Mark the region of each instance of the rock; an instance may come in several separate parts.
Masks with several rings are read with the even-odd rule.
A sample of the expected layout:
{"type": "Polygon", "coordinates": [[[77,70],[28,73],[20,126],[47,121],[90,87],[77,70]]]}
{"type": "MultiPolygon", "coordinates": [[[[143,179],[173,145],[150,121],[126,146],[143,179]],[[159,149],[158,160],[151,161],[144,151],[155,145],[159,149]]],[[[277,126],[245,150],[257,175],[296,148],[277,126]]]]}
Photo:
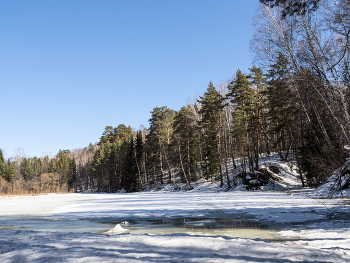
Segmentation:
{"type": "Polygon", "coordinates": [[[261,186],[263,186],[267,184],[269,180],[269,177],[258,171],[254,172],[243,172],[238,175],[242,178],[242,181],[245,186],[246,184],[246,189],[249,190],[257,190],[261,188],[261,186]]]}
{"type": "Polygon", "coordinates": [[[272,172],[276,174],[279,174],[280,172],[281,171],[277,168],[279,167],[273,166],[268,166],[268,169],[272,172]]]}

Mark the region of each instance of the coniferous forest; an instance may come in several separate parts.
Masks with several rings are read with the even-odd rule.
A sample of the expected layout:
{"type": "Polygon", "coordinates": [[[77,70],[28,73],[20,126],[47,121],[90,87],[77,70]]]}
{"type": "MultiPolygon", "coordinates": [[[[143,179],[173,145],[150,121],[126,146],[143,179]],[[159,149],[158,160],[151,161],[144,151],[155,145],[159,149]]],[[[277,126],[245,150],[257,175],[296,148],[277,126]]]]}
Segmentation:
{"type": "Polygon", "coordinates": [[[349,70],[350,52],[350,0],[328,1],[301,1],[304,5],[290,4],[297,1],[262,0],[253,22],[255,32],[250,45],[255,65],[248,69],[238,69],[233,78],[216,86],[208,79],[208,86],[203,88],[204,93],[177,110],[159,105],[150,111],[149,127],[136,130],[125,124],[106,126],[98,142],[81,149],[59,151],[55,157],[25,158],[21,155],[5,160],[0,150],[0,194],[20,194],[52,192],[97,191],[113,192],[124,189],[128,192],[138,191],[152,185],[173,184],[176,189],[178,183],[185,183],[190,190],[192,183],[203,178],[207,180],[219,180],[221,187],[235,188],[238,178],[246,173],[259,170],[259,158],[277,152],[283,162],[295,157],[303,185],[316,186],[324,183],[331,171],[343,164],[348,156],[347,148],[350,144],[350,74],[349,70]],[[236,176],[230,176],[232,169],[240,169],[236,176]]]}

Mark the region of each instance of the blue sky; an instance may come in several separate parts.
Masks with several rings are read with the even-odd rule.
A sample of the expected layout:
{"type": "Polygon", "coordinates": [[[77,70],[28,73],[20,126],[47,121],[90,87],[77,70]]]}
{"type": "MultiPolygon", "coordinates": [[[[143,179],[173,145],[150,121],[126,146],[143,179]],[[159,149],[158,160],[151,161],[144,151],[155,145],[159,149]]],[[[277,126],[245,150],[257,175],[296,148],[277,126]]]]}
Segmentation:
{"type": "Polygon", "coordinates": [[[0,71],[1,113],[0,146],[4,151],[7,158],[13,156],[16,149],[23,148],[28,157],[41,156],[45,153],[56,154],[59,149],[69,149],[82,148],[99,140],[106,125],[117,126],[122,123],[137,128],[142,124],[147,127],[150,113],[154,107],[167,106],[177,111],[187,102],[187,98],[204,92],[211,79],[215,85],[232,77],[239,67],[243,72],[252,66],[252,57],[249,51],[249,41],[253,34],[252,18],[258,6],[258,0],[158,0],[92,1],[88,0],[32,1],[0,1],[0,71]]]}

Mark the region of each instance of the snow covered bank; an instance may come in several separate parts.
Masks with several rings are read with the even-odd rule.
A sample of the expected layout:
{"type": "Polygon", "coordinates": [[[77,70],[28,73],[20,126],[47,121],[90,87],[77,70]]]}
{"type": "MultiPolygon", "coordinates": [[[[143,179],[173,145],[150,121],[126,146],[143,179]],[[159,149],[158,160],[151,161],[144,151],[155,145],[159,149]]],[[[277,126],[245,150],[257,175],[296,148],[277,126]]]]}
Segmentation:
{"type": "MultiPolygon", "coordinates": [[[[259,162],[261,170],[266,170],[271,174],[274,179],[270,178],[269,179],[267,184],[260,187],[259,191],[283,191],[303,188],[302,185],[298,168],[297,163],[292,160],[293,156],[291,153],[289,162],[281,161],[279,154],[273,154],[269,156],[261,156],[259,162]]],[[[241,178],[238,176],[242,171],[241,167],[236,160],[237,166],[236,170],[233,167],[232,162],[228,163],[231,186],[234,182],[238,184],[230,189],[226,188],[228,187],[226,176],[224,178],[224,187],[220,188],[220,180],[217,178],[213,178],[209,180],[201,179],[190,184],[193,187],[192,192],[214,192],[237,191],[247,191],[247,185],[243,182],[245,178],[241,178]]],[[[186,192],[189,190],[189,186],[184,183],[180,183],[178,178],[176,186],[172,184],[158,185],[148,185],[144,191],[145,192],[168,192],[179,191],[186,192]]],[[[248,174],[246,179],[250,179],[248,174]]]]}
{"type": "Polygon", "coordinates": [[[350,158],[349,158],[342,167],[340,167],[334,171],[333,172],[327,180],[326,183],[317,188],[310,193],[311,196],[315,198],[350,198],[350,190],[349,186],[350,182],[350,158]]]}
{"type": "Polygon", "coordinates": [[[23,262],[137,262],[262,262],[349,262],[350,257],[341,251],[333,250],[324,250],[296,245],[292,246],[259,240],[235,238],[193,236],[176,234],[160,236],[138,235],[132,235],[128,234],[108,237],[99,235],[86,233],[82,234],[23,231],[6,230],[0,232],[0,257],[2,263],[23,262]]]}

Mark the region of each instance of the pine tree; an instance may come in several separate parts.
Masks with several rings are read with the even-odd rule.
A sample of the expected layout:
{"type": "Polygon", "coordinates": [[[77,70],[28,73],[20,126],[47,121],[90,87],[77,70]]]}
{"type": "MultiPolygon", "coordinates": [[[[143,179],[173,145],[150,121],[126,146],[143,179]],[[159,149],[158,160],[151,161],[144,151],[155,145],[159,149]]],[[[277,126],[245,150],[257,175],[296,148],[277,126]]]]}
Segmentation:
{"type": "Polygon", "coordinates": [[[128,144],[128,149],[126,153],[125,164],[123,180],[123,185],[126,191],[129,192],[133,192],[137,190],[138,186],[138,173],[136,164],[135,153],[134,141],[135,140],[131,139],[128,144]]]}
{"type": "Polygon", "coordinates": [[[5,162],[3,154],[3,151],[0,147],[0,162],[1,160],[4,164],[5,162]]]}
{"type": "Polygon", "coordinates": [[[64,153],[63,153],[59,155],[59,159],[58,163],[57,168],[58,173],[62,176],[61,177],[62,182],[67,182],[68,180],[69,167],[69,163],[68,159],[69,159],[68,155],[64,153]]]}
{"type": "Polygon", "coordinates": [[[34,158],[33,173],[35,177],[37,177],[41,175],[43,171],[43,163],[39,157],[39,159],[35,157],[34,158]]]}
{"type": "Polygon", "coordinates": [[[72,160],[71,158],[69,161],[69,170],[68,185],[68,189],[72,189],[76,190],[76,183],[77,177],[76,162],[74,156],[72,160]]]}
{"type": "Polygon", "coordinates": [[[43,159],[43,173],[48,173],[48,169],[50,161],[50,158],[46,155],[43,159]]]}
{"type": "Polygon", "coordinates": [[[105,153],[104,147],[104,143],[101,143],[100,148],[96,151],[92,164],[92,170],[94,177],[94,178],[97,182],[97,190],[100,191],[101,189],[102,183],[102,179],[104,176],[105,168],[104,170],[105,162],[104,152],[105,153]]]}
{"type": "Polygon", "coordinates": [[[286,58],[280,53],[276,64],[270,66],[270,69],[268,70],[269,84],[266,91],[268,110],[268,116],[270,124],[270,130],[273,139],[275,136],[274,144],[277,148],[282,160],[286,160],[288,156],[288,152],[296,134],[293,135],[297,121],[299,112],[297,108],[298,103],[297,103],[294,95],[288,84],[289,79],[288,62],[286,58]],[[285,157],[282,155],[282,151],[286,151],[285,157]]]}
{"type": "Polygon", "coordinates": [[[118,139],[123,141],[125,140],[129,140],[133,135],[132,128],[130,126],[126,127],[126,125],[122,124],[121,124],[117,126],[119,127],[114,128],[113,132],[115,139],[119,138],[118,139]]]}
{"type": "Polygon", "coordinates": [[[0,177],[5,178],[6,174],[6,164],[3,156],[3,152],[1,148],[0,149],[0,177]]]}
{"type": "Polygon", "coordinates": [[[259,156],[261,149],[261,135],[260,137],[262,127],[264,122],[266,123],[265,113],[266,109],[264,112],[265,106],[264,95],[266,91],[267,87],[267,77],[264,76],[263,71],[259,68],[254,66],[250,69],[251,73],[250,78],[252,83],[256,90],[255,93],[254,109],[252,123],[253,148],[255,153],[255,170],[259,170],[259,156]]]}
{"type": "Polygon", "coordinates": [[[254,100],[255,102],[255,93],[251,86],[251,82],[248,80],[247,76],[243,74],[239,69],[236,74],[236,78],[228,87],[230,92],[228,95],[234,107],[233,120],[233,135],[235,139],[235,147],[240,153],[241,157],[242,167],[245,171],[246,167],[245,158],[246,155],[248,157],[249,165],[249,170],[254,170],[252,158],[252,139],[253,119],[253,115],[255,107],[254,100]]]}
{"type": "Polygon", "coordinates": [[[55,173],[56,171],[56,163],[54,159],[51,159],[48,167],[48,173],[55,173]]]}
{"type": "Polygon", "coordinates": [[[118,186],[118,161],[120,157],[119,154],[119,144],[120,140],[115,140],[111,146],[110,150],[109,163],[109,173],[110,183],[109,181],[110,186],[110,190],[111,192],[115,192],[117,190],[118,186]]]}
{"type": "Polygon", "coordinates": [[[29,159],[24,158],[21,163],[20,168],[21,173],[24,179],[27,181],[32,179],[34,172],[34,168],[32,164],[29,159]]]}
{"type": "Polygon", "coordinates": [[[169,176],[169,181],[171,181],[171,170],[168,157],[168,150],[171,145],[171,141],[173,129],[173,124],[175,112],[165,106],[161,107],[155,107],[151,113],[152,115],[149,120],[150,126],[149,130],[150,132],[147,137],[147,142],[149,154],[149,159],[152,163],[154,170],[159,168],[160,172],[160,181],[163,185],[164,172],[164,168],[163,167],[165,163],[167,164],[169,176]]]}
{"type": "Polygon", "coordinates": [[[224,99],[220,93],[216,90],[211,81],[210,80],[207,90],[202,97],[198,101],[202,106],[200,113],[202,116],[201,126],[204,128],[203,141],[204,139],[204,155],[205,159],[204,172],[207,178],[211,177],[219,172],[220,176],[221,184],[221,188],[223,185],[223,176],[221,167],[221,163],[220,150],[222,142],[221,141],[221,118],[222,110],[225,105],[224,103],[224,99]]]}
{"type": "Polygon", "coordinates": [[[142,188],[142,181],[141,172],[142,162],[144,151],[144,145],[141,131],[138,131],[136,135],[135,150],[135,161],[137,166],[139,177],[139,181],[142,188]]]}
{"type": "Polygon", "coordinates": [[[100,139],[100,144],[103,143],[107,142],[108,141],[113,142],[114,140],[114,128],[111,126],[106,126],[104,131],[100,139]]]}
{"type": "Polygon", "coordinates": [[[198,146],[200,138],[200,129],[195,117],[191,111],[188,107],[182,107],[175,117],[174,122],[174,134],[175,138],[174,142],[177,146],[179,154],[180,164],[184,166],[184,171],[183,169],[184,177],[183,181],[187,181],[191,183],[193,179],[195,182],[196,178],[195,173],[199,171],[200,155],[198,146]]]}
{"type": "Polygon", "coordinates": [[[12,182],[17,175],[17,171],[16,164],[15,162],[11,162],[9,158],[8,160],[6,170],[6,174],[5,178],[8,182],[12,182]]]}

